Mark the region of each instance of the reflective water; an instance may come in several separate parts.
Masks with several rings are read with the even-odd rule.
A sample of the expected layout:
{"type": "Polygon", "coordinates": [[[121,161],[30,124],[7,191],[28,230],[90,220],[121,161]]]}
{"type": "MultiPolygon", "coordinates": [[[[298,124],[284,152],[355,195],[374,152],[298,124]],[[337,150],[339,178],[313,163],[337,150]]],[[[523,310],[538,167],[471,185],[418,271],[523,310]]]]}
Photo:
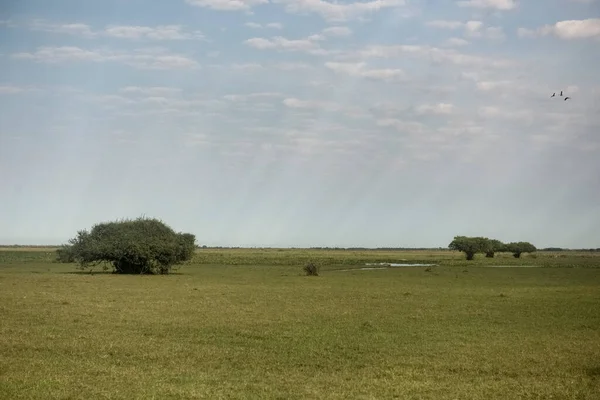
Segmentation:
{"type": "Polygon", "coordinates": [[[339,270],[337,271],[342,271],[365,270],[384,270],[393,267],[402,267],[425,266],[434,266],[438,264],[427,264],[411,263],[413,264],[407,263],[368,263],[364,265],[370,266],[368,267],[356,268],[339,270]]]}
{"type": "Polygon", "coordinates": [[[415,266],[433,266],[437,264],[431,264],[405,263],[368,263],[364,265],[376,265],[392,267],[396,267],[415,266]]]}

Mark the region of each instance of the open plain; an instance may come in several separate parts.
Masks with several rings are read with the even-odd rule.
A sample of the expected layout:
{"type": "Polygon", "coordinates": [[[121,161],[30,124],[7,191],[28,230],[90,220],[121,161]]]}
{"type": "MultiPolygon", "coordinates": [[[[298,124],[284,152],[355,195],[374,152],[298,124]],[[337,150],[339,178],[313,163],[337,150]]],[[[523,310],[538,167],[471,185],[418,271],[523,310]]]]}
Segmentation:
{"type": "Polygon", "coordinates": [[[0,249],[0,399],[215,399],[228,398],[273,399],[600,399],[600,252],[539,252],[516,259],[506,253],[489,260],[480,255],[468,263],[460,253],[441,250],[414,251],[255,249],[200,249],[189,263],[167,276],[131,276],[79,271],[74,264],[57,264],[51,248],[0,249]],[[430,267],[416,266],[361,270],[368,263],[436,264],[430,267]],[[321,265],[320,276],[303,276],[302,265],[311,260],[321,265]]]}

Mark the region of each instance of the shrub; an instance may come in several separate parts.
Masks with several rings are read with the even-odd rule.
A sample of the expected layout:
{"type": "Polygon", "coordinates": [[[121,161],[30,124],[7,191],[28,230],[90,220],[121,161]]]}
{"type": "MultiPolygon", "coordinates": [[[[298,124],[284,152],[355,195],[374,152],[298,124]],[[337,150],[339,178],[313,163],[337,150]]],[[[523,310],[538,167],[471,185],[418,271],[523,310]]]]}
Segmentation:
{"type": "Polygon", "coordinates": [[[303,269],[307,277],[308,276],[318,276],[319,274],[319,267],[316,263],[312,262],[310,262],[304,266],[303,269]]]}
{"type": "Polygon", "coordinates": [[[513,253],[514,258],[520,258],[521,254],[524,253],[532,253],[536,251],[536,247],[532,244],[528,242],[512,242],[506,245],[507,252],[508,251],[512,253],[513,253]]]}
{"type": "Polygon", "coordinates": [[[57,260],[72,260],[78,262],[81,269],[92,268],[101,263],[112,266],[113,272],[124,274],[168,274],[173,266],[182,263],[191,259],[195,249],[195,235],[187,233],[177,233],[161,221],[156,219],[139,218],[135,220],[125,220],[113,222],[107,222],[94,225],[90,232],[83,230],[78,232],[76,237],[68,241],[71,245],[66,245],[57,250],[57,260]]]}
{"type": "Polygon", "coordinates": [[[476,253],[487,252],[489,245],[489,239],[482,237],[477,237],[455,236],[453,241],[448,245],[449,249],[464,252],[467,260],[473,260],[476,253]]]}
{"type": "Polygon", "coordinates": [[[496,239],[490,239],[488,243],[485,251],[487,259],[488,258],[494,258],[495,253],[498,252],[504,251],[506,247],[506,245],[502,242],[496,239]]]}

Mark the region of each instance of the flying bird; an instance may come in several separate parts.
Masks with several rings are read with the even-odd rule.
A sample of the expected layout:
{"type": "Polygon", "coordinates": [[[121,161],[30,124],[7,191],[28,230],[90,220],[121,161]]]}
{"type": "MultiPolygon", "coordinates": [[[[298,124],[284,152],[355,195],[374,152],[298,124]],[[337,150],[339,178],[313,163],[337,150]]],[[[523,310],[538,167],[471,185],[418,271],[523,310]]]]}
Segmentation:
{"type": "Polygon", "coordinates": [[[563,92],[561,89],[560,96],[563,96],[563,92]]]}
{"type": "Polygon", "coordinates": [[[569,99],[571,98],[567,96],[568,97],[565,97],[564,101],[568,100],[569,99]]]}
{"type": "Polygon", "coordinates": [[[549,97],[555,97],[556,92],[555,94],[554,92],[552,96],[549,97]]]}

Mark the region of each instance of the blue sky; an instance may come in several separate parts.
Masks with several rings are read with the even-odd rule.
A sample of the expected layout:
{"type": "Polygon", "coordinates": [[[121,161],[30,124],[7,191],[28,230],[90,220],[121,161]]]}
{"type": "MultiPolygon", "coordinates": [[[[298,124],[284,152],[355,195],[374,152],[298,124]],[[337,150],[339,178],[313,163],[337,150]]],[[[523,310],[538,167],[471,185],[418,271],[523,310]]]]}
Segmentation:
{"type": "Polygon", "coordinates": [[[97,222],[144,215],[161,218],[175,229],[196,234],[198,244],[244,246],[447,246],[455,235],[482,235],[506,241],[528,240],[537,246],[600,247],[600,0],[388,0],[327,2],[322,0],[3,0],[0,8],[0,166],[1,173],[0,244],[60,244],[97,222]]]}

